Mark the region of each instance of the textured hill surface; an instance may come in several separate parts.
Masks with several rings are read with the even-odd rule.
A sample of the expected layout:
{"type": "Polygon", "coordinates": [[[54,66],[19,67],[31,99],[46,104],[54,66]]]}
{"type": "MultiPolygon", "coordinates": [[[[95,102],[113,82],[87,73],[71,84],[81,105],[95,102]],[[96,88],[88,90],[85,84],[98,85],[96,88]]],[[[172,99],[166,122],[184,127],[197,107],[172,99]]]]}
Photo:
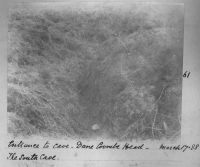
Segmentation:
{"type": "Polygon", "coordinates": [[[24,136],[37,135],[57,137],[82,138],[102,137],[109,138],[116,138],[120,140],[133,139],[155,139],[168,138],[173,139],[180,135],[182,75],[183,41],[183,12],[180,6],[143,6],[133,5],[130,9],[119,12],[116,8],[98,8],[98,10],[91,10],[69,9],[57,10],[50,8],[45,8],[34,10],[34,6],[27,6],[23,8],[10,9],[9,23],[8,76],[8,131],[15,136],[24,136]]]}

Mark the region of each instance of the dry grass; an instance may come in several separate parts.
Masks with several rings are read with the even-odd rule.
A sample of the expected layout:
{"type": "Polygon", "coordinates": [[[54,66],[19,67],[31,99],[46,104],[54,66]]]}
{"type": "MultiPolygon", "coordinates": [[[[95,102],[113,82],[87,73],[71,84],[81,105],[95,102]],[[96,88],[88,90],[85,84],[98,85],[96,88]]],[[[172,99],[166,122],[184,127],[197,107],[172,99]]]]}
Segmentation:
{"type": "Polygon", "coordinates": [[[174,139],[180,134],[182,71],[183,29],[183,12],[176,7],[170,6],[164,10],[148,8],[148,14],[144,7],[142,11],[135,7],[136,10],[126,11],[118,13],[114,10],[86,11],[78,12],[71,10],[56,11],[44,9],[33,12],[27,8],[15,10],[11,9],[9,20],[9,42],[8,69],[8,131],[15,136],[24,136],[37,135],[59,137],[80,138],[102,137],[113,138],[121,140],[140,139],[159,139],[163,138],[174,139]],[[96,130],[92,129],[93,125],[97,126],[96,130]]]}

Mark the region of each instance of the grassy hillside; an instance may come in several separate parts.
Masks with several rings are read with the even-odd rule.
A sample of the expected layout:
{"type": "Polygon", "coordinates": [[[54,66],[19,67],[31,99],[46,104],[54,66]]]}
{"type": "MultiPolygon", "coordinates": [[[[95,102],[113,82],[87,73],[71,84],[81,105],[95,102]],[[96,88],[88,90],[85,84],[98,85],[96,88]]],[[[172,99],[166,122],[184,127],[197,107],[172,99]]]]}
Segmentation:
{"type": "Polygon", "coordinates": [[[142,6],[135,5],[129,10],[119,11],[114,8],[98,8],[102,10],[87,10],[79,9],[73,10],[69,9],[57,10],[50,8],[39,10],[30,10],[31,7],[10,10],[9,20],[8,79],[8,132],[15,136],[24,136],[37,135],[58,137],[59,136],[74,138],[86,138],[97,137],[114,138],[122,140],[131,139],[155,139],[168,138],[173,139],[180,135],[182,74],[183,38],[183,14],[181,8],[177,6],[168,6],[156,8],[155,6],[142,6]]]}

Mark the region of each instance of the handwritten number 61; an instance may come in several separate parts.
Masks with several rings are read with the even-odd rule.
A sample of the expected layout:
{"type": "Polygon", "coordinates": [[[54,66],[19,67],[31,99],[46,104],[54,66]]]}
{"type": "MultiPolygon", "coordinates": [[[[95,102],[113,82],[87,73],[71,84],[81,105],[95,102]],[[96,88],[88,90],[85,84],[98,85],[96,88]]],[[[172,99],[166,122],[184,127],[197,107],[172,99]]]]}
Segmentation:
{"type": "Polygon", "coordinates": [[[185,71],[183,75],[183,78],[189,78],[190,74],[190,71],[185,71]]]}

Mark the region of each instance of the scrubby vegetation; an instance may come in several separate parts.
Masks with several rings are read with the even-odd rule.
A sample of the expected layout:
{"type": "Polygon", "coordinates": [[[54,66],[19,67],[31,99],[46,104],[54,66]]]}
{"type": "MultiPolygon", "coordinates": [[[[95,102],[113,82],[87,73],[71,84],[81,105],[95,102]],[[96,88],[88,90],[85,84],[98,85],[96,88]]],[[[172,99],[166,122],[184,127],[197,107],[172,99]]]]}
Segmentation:
{"type": "Polygon", "coordinates": [[[93,9],[75,8],[58,10],[51,8],[45,8],[35,10],[30,6],[10,10],[9,23],[8,76],[8,131],[15,136],[24,136],[37,135],[58,137],[81,138],[103,137],[122,140],[141,139],[173,139],[180,135],[181,123],[182,60],[183,54],[183,14],[181,6],[167,6],[163,7],[154,5],[133,5],[128,9],[120,11],[114,7],[99,7],[95,10],[93,9]]]}

